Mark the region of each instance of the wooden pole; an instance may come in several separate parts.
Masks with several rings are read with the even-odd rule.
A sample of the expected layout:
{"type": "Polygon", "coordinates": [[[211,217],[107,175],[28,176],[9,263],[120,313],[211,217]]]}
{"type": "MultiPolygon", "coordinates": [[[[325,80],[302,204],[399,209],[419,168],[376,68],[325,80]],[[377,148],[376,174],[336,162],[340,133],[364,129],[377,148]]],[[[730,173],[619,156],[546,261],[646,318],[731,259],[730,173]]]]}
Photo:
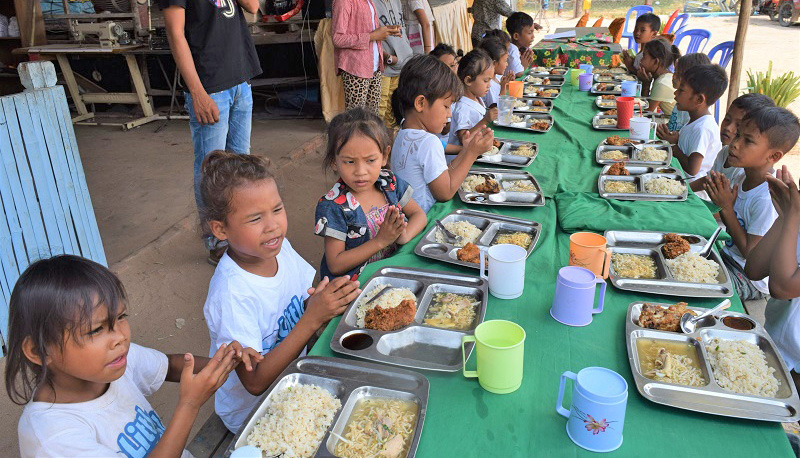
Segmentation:
{"type": "Polygon", "coordinates": [[[752,2],[745,0],[740,2],[740,8],[738,21],[734,44],[734,48],[731,66],[729,85],[727,106],[729,106],[734,99],[738,97],[740,88],[740,81],[742,72],[743,56],[747,31],[752,9],[752,2]]]}

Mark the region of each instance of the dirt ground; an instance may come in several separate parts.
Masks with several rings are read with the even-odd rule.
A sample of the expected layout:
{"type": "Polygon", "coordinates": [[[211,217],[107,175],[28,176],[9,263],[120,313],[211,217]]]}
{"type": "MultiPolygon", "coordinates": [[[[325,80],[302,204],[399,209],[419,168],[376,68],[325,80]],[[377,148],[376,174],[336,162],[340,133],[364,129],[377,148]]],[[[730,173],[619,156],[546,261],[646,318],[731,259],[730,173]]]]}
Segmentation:
{"type": "MultiPolygon", "coordinates": [[[[134,342],[169,353],[190,351],[204,356],[208,350],[208,332],[201,312],[213,268],[207,264],[197,231],[197,219],[192,192],[192,147],[186,121],[172,121],[158,131],[159,123],[153,123],[128,132],[106,127],[77,127],[76,133],[91,196],[110,266],[121,278],[129,293],[132,313],[131,322],[134,342]],[[178,329],[176,319],[185,319],[185,324],[178,329]]],[[[325,177],[321,168],[322,121],[288,121],[254,120],[252,152],[268,157],[273,161],[289,216],[289,238],[297,251],[314,266],[321,259],[322,243],[312,232],[313,214],[317,198],[329,189],[333,178],[325,177]]],[[[754,17],[751,21],[745,53],[745,68],[765,70],[771,58],[777,72],[800,70],[799,27],[783,28],[763,17],[754,17]]],[[[0,396],[0,450],[17,450],[16,426],[21,408],[13,405],[6,396],[0,396]]],[[[736,22],[735,18],[691,18],[690,27],[706,28],[713,33],[709,47],[734,38],[736,22]]],[[[178,395],[177,385],[165,386],[150,399],[154,407],[167,423],[171,417],[178,395]]],[[[800,176],[800,153],[784,158],[796,176],[800,176]]],[[[213,403],[209,401],[201,412],[193,434],[213,410],[213,403]]],[[[575,24],[573,19],[550,19],[550,29],[575,24]]],[[[800,102],[794,102],[793,110],[800,114],[800,102]]],[[[0,358],[0,371],[4,363],[0,358]]]]}

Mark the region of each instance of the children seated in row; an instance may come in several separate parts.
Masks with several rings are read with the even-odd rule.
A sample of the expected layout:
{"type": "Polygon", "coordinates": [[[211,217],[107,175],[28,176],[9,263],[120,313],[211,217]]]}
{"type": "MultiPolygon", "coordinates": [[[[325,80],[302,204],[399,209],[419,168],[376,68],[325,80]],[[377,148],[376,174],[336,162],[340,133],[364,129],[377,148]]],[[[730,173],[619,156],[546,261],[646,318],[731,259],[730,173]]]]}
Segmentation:
{"type": "Polygon", "coordinates": [[[426,214],[412,198],[414,191],[407,182],[385,169],[391,149],[391,141],[387,129],[376,116],[362,109],[352,109],[336,116],[328,126],[327,133],[328,141],[324,161],[325,169],[330,168],[340,177],[327,194],[320,199],[316,208],[315,223],[315,234],[324,237],[324,253],[320,268],[320,275],[332,278],[347,274],[355,279],[367,263],[386,258],[395,252],[398,245],[405,244],[422,231],[427,223],[426,214]]]}
{"type": "Polygon", "coordinates": [[[206,206],[201,218],[217,238],[228,242],[228,249],[221,259],[210,282],[208,295],[203,311],[209,329],[212,355],[225,343],[235,340],[265,356],[248,371],[240,365],[215,395],[215,410],[230,431],[238,432],[261,395],[291,362],[304,354],[306,344],[316,331],[330,319],[342,313],[360,292],[358,283],[345,276],[334,279],[323,277],[316,287],[311,287],[316,272],[293,248],[287,239],[287,215],[276,181],[271,174],[264,159],[255,155],[238,155],[216,150],[204,159],[201,191],[206,206]]]}
{"type": "MultiPolygon", "coordinates": [[[[459,79],[463,65],[465,73],[475,73],[474,67],[480,67],[480,74],[494,70],[490,60],[484,51],[473,50],[461,59],[458,77],[440,60],[432,56],[416,56],[409,61],[401,73],[398,88],[393,94],[392,101],[395,117],[404,121],[394,141],[391,156],[391,170],[414,189],[414,200],[426,213],[436,201],[448,201],[455,195],[475,160],[492,146],[493,132],[485,127],[485,123],[473,132],[466,129],[461,134],[463,148],[450,164],[446,162],[443,145],[435,135],[442,131],[451,113],[450,107],[454,100],[458,99],[465,89],[459,79]]],[[[453,112],[453,129],[458,126],[453,112]]],[[[488,88],[489,75],[484,84],[488,88]]]]}
{"type": "Polygon", "coordinates": [[[488,108],[484,105],[483,99],[489,91],[490,83],[495,75],[495,67],[494,62],[487,52],[478,48],[467,53],[460,61],[457,75],[458,79],[463,86],[463,95],[453,104],[451,129],[448,144],[463,145],[463,138],[467,132],[474,133],[481,130],[498,117],[498,107],[488,108]]]}
{"type": "Polygon", "coordinates": [[[488,92],[482,99],[485,107],[490,107],[498,103],[500,95],[506,92],[508,83],[514,80],[514,74],[507,70],[509,52],[508,54],[509,45],[503,43],[500,39],[493,37],[484,39],[481,43],[480,49],[484,50],[489,55],[493,62],[494,70],[494,77],[490,80],[488,92]]]}
{"type": "Polygon", "coordinates": [[[225,341],[207,358],[185,354],[167,355],[131,342],[131,328],[128,320],[129,306],[123,284],[110,270],[92,261],[72,255],[61,255],[31,263],[18,279],[10,298],[8,349],[5,365],[6,390],[12,401],[25,406],[18,425],[19,451],[21,457],[60,456],[68,457],[145,456],[191,457],[184,448],[200,408],[226,380],[246,353],[248,365],[261,359],[252,349],[243,350],[237,342],[225,341]],[[167,428],[146,398],[158,390],[165,381],[180,382],[180,395],[172,418],[167,428]]]}
{"type": "Polygon", "coordinates": [[[524,76],[525,70],[531,66],[534,60],[534,54],[531,48],[534,38],[536,26],[532,17],[526,13],[522,12],[515,12],[508,17],[506,21],[506,28],[511,38],[512,43],[509,49],[508,65],[511,72],[513,72],[516,78],[524,76]]]}
{"type": "Polygon", "coordinates": [[[745,177],[739,185],[732,187],[727,177],[720,173],[712,172],[706,181],[705,189],[712,201],[721,208],[720,215],[731,238],[721,253],[724,264],[731,273],[732,280],[742,300],[760,299],[769,293],[768,278],[762,276],[757,280],[749,280],[744,270],[745,259],[769,230],[778,215],[773,205],[766,177],[771,174],[774,166],[796,143],[800,134],[800,125],[796,116],[786,109],[777,107],[764,107],[751,112],[745,115],[730,146],[726,166],[742,168],[745,177]]]}
{"type": "Polygon", "coordinates": [[[670,68],[681,55],[680,50],[663,37],[658,37],[643,45],[643,55],[640,65],[643,72],[649,78],[642,81],[642,96],[650,98],[648,110],[653,111],[659,109],[667,116],[671,115],[675,104],[674,93],[674,88],[672,87],[673,75],[670,68]]]}
{"type": "Polygon", "coordinates": [[[640,76],[640,79],[643,75],[640,72],[640,64],[643,57],[643,46],[658,35],[661,27],[661,21],[659,17],[652,13],[647,13],[637,16],[633,33],[634,40],[639,46],[639,52],[634,56],[627,52],[622,52],[622,57],[623,63],[629,72],[640,76]]]}
{"type": "MultiPolygon", "coordinates": [[[[660,124],[655,131],[659,139],[665,140],[673,144],[677,144],[678,140],[678,133],[682,127],[689,123],[689,117],[688,113],[677,108],[673,107],[672,113],[667,124],[660,124]]],[[[682,75],[688,69],[698,65],[706,65],[711,64],[710,60],[706,54],[702,53],[691,53],[681,57],[674,63],[674,71],[672,77],[672,86],[674,90],[678,89],[682,75]]]]}

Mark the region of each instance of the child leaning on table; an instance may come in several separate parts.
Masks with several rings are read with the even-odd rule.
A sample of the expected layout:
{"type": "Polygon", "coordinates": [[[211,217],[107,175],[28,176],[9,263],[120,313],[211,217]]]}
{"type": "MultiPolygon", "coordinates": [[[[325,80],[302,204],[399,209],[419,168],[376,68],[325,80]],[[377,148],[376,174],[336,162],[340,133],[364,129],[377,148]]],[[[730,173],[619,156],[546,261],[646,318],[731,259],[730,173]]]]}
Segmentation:
{"type": "MultiPolygon", "coordinates": [[[[443,146],[436,134],[441,132],[451,114],[450,107],[454,99],[458,98],[464,89],[457,76],[439,59],[428,55],[420,55],[412,58],[406,65],[401,73],[398,88],[393,94],[392,99],[395,118],[404,120],[395,138],[391,155],[391,168],[397,177],[407,182],[414,190],[414,199],[426,213],[436,201],[448,201],[455,195],[475,160],[492,146],[493,132],[484,126],[473,133],[466,131],[463,135],[463,148],[448,166],[443,146]]],[[[489,60],[483,51],[472,51],[462,59],[462,63],[474,52],[489,60]]]]}
{"type": "Polygon", "coordinates": [[[508,17],[506,21],[506,28],[511,38],[511,45],[509,49],[509,56],[508,61],[509,69],[514,73],[516,78],[521,78],[524,74],[525,70],[531,66],[534,60],[534,54],[531,48],[534,39],[535,31],[541,27],[536,24],[531,16],[523,12],[515,12],[508,17]]]}
{"type": "Polygon", "coordinates": [[[658,107],[666,115],[671,115],[675,104],[674,95],[674,90],[672,86],[673,75],[669,69],[681,55],[680,50],[663,37],[658,37],[643,45],[643,57],[640,64],[642,72],[648,78],[642,81],[643,88],[642,97],[650,97],[649,111],[655,111],[658,107]]]}
{"type": "Polygon", "coordinates": [[[287,239],[287,213],[276,182],[263,158],[255,155],[237,155],[222,151],[215,151],[204,159],[201,190],[206,206],[201,218],[219,240],[228,240],[228,249],[221,259],[210,282],[208,295],[204,307],[204,315],[209,329],[212,353],[225,342],[236,340],[265,356],[247,372],[241,365],[215,395],[215,410],[231,432],[238,432],[259,398],[290,362],[303,354],[307,342],[322,325],[342,312],[359,293],[358,284],[346,276],[330,280],[324,277],[315,288],[311,286],[316,272],[293,248],[287,239]]]}
{"type": "MultiPolygon", "coordinates": [[[[689,117],[688,113],[674,106],[668,123],[658,125],[656,132],[658,138],[668,141],[672,144],[677,144],[680,129],[689,122],[689,117]]],[[[694,66],[712,64],[707,55],[702,53],[692,53],[683,56],[676,60],[674,66],[674,70],[672,74],[672,86],[675,90],[679,88],[681,76],[685,71],[694,66]]]]}
{"type": "Polygon", "coordinates": [[[61,255],[32,263],[19,278],[10,297],[8,353],[5,368],[6,390],[12,401],[25,406],[18,425],[20,456],[110,456],[191,457],[184,448],[200,408],[223,383],[245,353],[255,361],[260,357],[250,349],[243,350],[237,342],[221,345],[210,359],[189,354],[166,354],[132,343],[126,293],[120,280],[108,269],[92,261],[72,255],[61,255]],[[165,380],[180,383],[180,396],[173,416],[167,428],[146,398],[159,389],[165,380]]]}
{"type": "Polygon", "coordinates": [[[661,26],[661,21],[659,17],[652,13],[645,13],[645,14],[637,16],[633,33],[634,40],[639,46],[639,51],[635,57],[626,51],[622,53],[622,60],[629,72],[636,74],[640,74],[640,63],[643,56],[643,45],[655,38],[659,33],[661,26]]]}
{"type": "Polygon", "coordinates": [[[355,279],[366,264],[391,256],[399,245],[405,244],[418,234],[427,224],[426,214],[412,198],[414,190],[403,180],[385,168],[391,148],[389,133],[378,117],[362,109],[352,109],[336,116],[328,126],[326,155],[324,159],[325,168],[331,168],[340,178],[327,194],[320,199],[316,207],[315,224],[315,234],[324,237],[324,253],[320,268],[320,275],[331,277],[349,275],[355,279]]]}
{"type": "Polygon", "coordinates": [[[773,167],[796,143],[800,134],[800,125],[796,116],[786,109],[775,107],[766,107],[754,111],[745,116],[739,126],[736,136],[729,146],[728,166],[743,168],[745,177],[739,186],[732,187],[728,179],[720,173],[713,172],[709,175],[705,189],[712,201],[721,208],[720,215],[732,240],[727,242],[721,254],[725,265],[731,273],[733,282],[742,300],[760,299],[769,293],[768,278],[750,281],[744,271],[745,259],[766,233],[778,215],[773,205],[766,177],[772,173],[773,167]]]}

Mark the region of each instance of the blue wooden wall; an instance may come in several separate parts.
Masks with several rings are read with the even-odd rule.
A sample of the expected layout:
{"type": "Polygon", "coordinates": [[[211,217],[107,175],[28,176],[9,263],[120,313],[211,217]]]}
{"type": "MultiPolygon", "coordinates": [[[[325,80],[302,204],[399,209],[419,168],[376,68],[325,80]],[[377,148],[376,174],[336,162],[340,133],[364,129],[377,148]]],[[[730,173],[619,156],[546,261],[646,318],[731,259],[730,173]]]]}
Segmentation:
{"type": "Polygon", "coordinates": [[[4,217],[0,224],[0,339],[8,335],[8,307],[11,291],[21,272],[35,260],[59,254],[76,254],[106,265],[106,260],[84,174],[63,87],[56,86],[28,91],[18,94],[0,98],[0,158],[2,165],[0,172],[0,203],[4,217]]]}

